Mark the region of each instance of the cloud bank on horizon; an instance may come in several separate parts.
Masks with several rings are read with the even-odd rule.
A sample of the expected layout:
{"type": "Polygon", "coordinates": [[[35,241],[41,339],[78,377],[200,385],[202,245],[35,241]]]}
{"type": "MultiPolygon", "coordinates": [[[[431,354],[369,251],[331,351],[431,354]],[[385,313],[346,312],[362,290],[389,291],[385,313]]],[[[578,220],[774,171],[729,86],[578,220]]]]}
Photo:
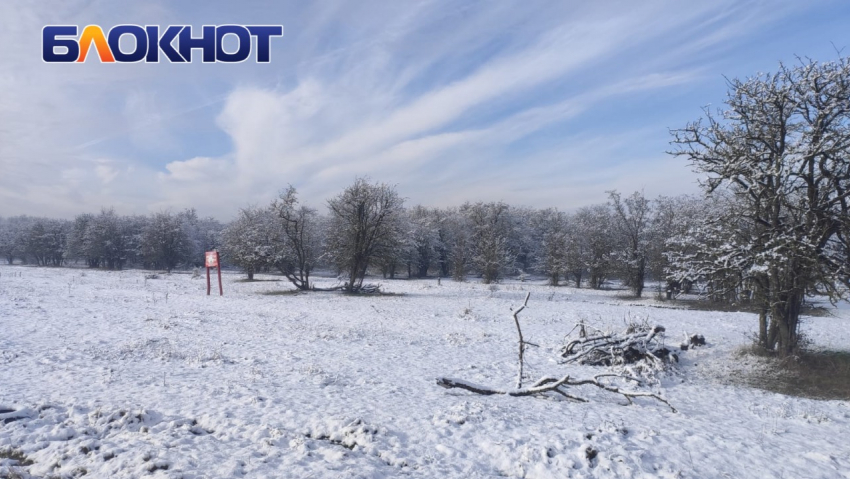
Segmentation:
{"type": "Polygon", "coordinates": [[[786,2],[724,0],[697,5],[667,0],[640,2],[451,2],[447,1],[267,2],[12,2],[0,4],[0,130],[0,216],[23,214],[67,217],[112,206],[121,214],[196,207],[201,214],[227,219],[241,206],[265,203],[289,183],[297,187],[306,203],[319,206],[359,176],[394,184],[410,203],[445,207],[469,200],[503,200],[514,204],[569,209],[604,200],[606,190],[643,190],[649,195],[697,192],[696,177],[688,165],[667,155],[669,131],[701,116],[701,106],[721,104],[726,90],[724,77],[741,77],[775,69],[779,61],[794,62],[796,54],[824,61],[837,58],[849,40],[850,6],[838,1],[786,2]],[[50,24],[146,25],[283,24],[284,36],[273,41],[270,64],[99,64],[95,56],[83,64],[43,64],[40,55],[42,26],[50,24]]]}

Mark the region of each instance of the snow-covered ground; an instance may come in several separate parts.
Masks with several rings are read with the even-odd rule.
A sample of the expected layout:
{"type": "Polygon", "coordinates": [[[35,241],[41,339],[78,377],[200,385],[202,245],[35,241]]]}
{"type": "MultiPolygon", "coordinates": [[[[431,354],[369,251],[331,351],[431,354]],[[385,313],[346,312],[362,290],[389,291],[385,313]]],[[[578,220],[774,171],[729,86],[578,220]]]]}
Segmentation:
{"type": "MultiPolygon", "coordinates": [[[[736,350],[749,342],[757,320],[750,314],[672,309],[652,299],[625,301],[614,292],[547,287],[540,282],[506,282],[496,286],[448,281],[382,281],[384,290],[398,295],[354,297],[331,293],[263,295],[290,289],[288,282],[238,282],[239,275],[225,274],[225,297],[205,296],[205,281],[182,273],[146,280],[144,271],[115,272],[0,266],[0,452],[21,451],[33,464],[10,469],[11,460],[0,459],[0,477],[14,473],[26,477],[168,477],[181,478],[270,477],[485,477],[850,478],[850,403],[789,397],[739,386],[733,376],[747,370],[736,350]],[[559,365],[555,360],[565,334],[581,319],[600,328],[622,329],[625,321],[644,318],[666,327],[669,344],[677,345],[686,332],[704,334],[709,346],[684,352],[676,371],[654,386],[679,412],[648,398],[624,407],[622,398],[592,388],[575,391],[592,401],[579,403],[553,398],[485,396],[437,387],[434,379],[444,375],[500,388],[511,388],[516,372],[516,333],[509,308],[519,306],[528,290],[532,299],[520,317],[526,339],[541,346],[526,352],[530,375],[593,375],[595,368],[559,365]]],[[[840,308],[833,317],[806,318],[803,328],[816,346],[850,350],[850,310],[840,308]]]]}

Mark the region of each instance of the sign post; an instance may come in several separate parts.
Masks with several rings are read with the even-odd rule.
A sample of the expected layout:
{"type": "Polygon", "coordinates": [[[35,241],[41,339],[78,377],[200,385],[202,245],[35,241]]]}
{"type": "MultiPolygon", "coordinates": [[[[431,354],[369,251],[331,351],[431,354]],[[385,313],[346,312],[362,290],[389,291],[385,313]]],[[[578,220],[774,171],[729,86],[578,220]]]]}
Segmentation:
{"type": "Polygon", "coordinates": [[[220,294],[220,296],[223,295],[223,290],[221,276],[220,259],[218,251],[210,251],[205,253],[205,260],[207,283],[207,295],[210,295],[211,289],[210,272],[210,268],[216,268],[217,272],[220,294]]]}

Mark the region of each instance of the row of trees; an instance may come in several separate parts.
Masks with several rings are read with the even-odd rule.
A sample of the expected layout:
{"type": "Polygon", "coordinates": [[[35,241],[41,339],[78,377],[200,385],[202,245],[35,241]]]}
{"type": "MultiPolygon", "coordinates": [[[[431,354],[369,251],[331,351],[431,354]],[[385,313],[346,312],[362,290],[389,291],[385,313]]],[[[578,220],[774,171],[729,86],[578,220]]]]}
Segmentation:
{"type": "Polygon", "coordinates": [[[469,276],[478,276],[486,283],[496,282],[506,275],[543,274],[554,286],[568,280],[579,287],[601,288],[606,280],[616,277],[632,288],[635,296],[641,296],[647,278],[664,279],[669,265],[666,239],[684,233],[707,206],[705,201],[686,196],[649,200],[639,191],[625,198],[615,191],[609,192],[609,203],[582,208],[571,215],[553,208],[539,209],[512,206],[501,202],[468,203],[456,208],[405,207],[396,190],[386,184],[372,184],[361,178],[336,197],[329,200],[327,217],[299,204],[295,189],[290,187],[269,205],[246,207],[222,232],[222,246],[225,260],[242,268],[251,279],[256,272],[274,269],[283,274],[299,289],[310,289],[309,274],[317,267],[332,268],[345,278],[347,290],[355,291],[362,287],[364,278],[369,268],[389,278],[438,276],[462,281],[469,276]]]}
{"type": "Polygon", "coordinates": [[[217,247],[222,224],[211,218],[200,218],[192,208],[178,213],[162,212],[147,216],[120,216],[110,209],[96,214],[80,214],[73,221],[23,216],[0,219],[0,255],[10,264],[16,260],[46,266],[60,266],[71,262],[82,263],[94,268],[121,269],[130,264],[147,268],[171,270],[179,266],[197,265],[201,260],[203,251],[217,247]]]}
{"type": "Polygon", "coordinates": [[[502,202],[467,203],[455,208],[406,207],[394,187],[361,179],[327,202],[327,215],[300,204],[294,187],[287,188],[269,205],[244,207],[233,221],[225,226],[212,219],[200,219],[193,209],[177,213],[162,212],[147,216],[119,216],[112,210],[79,215],[72,221],[17,216],[0,221],[0,251],[9,263],[16,260],[55,267],[72,261],[94,268],[121,269],[129,265],[165,270],[200,264],[203,251],[220,247],[224,263],[242,268],[251,280],[258,271],[278,271],[301,290],[311,289],[310,274],[318,267],[333,269],[345,279],[345,288],[353,292],[362,288],[368,270],[389,278],[440,276],[462,281],[473,275],[490,284],[508,275],[544,274],[552,285],[567,283],[600,289],[608,279],[618,278],[641,297],[647,278],[664,279],[669,268],[667,239],[684,233],[706,207],[707,202],[688,196],[648,200],[640,191],[623,198],[619,192],[610,191],[608,203],[581,208],[572,214],[552,208],[540,209],[512,206],[502,202]]]}

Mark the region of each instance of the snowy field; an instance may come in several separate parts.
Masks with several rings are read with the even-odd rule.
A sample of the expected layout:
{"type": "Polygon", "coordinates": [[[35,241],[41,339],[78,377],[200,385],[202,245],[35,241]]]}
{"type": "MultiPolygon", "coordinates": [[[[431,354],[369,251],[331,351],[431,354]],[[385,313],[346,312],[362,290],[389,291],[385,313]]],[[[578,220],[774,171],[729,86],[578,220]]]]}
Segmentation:
{"type": "MultiPolygon", "coordinates": [[[[176,478],[479,477],[850,478],[850,403],[789,397],[737,385],[734,378],[748,370],[736,350],[750,343],[757,319],[751,314],[674,309],[651,298],[632,302],[618,297],[619,292],[547,287],[541,282],[506,282],[496,286],[435,280],[381,281],[385,291],[399,294],[376,297],[354,297],[333,293],[263,295],[290,289],[288,282],[240,282],[241,275],[225,274],[225,297],[205,296],[205,281],[182,273],[146,280],[144,271],[115,272],[0,266],[0,451],[21,451],[32,464],[14,468],[10,459],[0,459],[0,477],[171,477],[176,478]],[[579,319],[602,329],[622,330],[625,320],[645,319],[666,326],[668,344],[678,345],[685,333],[703,333],[709,345],[683,353],[677,370],[649,389],[662,394],[679,412],[648,398],[624,407],[623,398],[592,388],[575,390],[588,404],[559,399],[485,396],[437,387],[434,379],[444,375],[500,388],[512,388],[516,372],[516,331],[509,312],[531,291],[529,306],[520,316],[526,339],[541,346],[527,349],[527,366],[532,376],[573,374],[582,378],[601,372],[596,368],[559,365],[555,360],[565,335],[579,319]]],[[[803,330],[817,347],[850,350],[850,310],[840,308],[833,317],[805,318],[803,330]]]]}

